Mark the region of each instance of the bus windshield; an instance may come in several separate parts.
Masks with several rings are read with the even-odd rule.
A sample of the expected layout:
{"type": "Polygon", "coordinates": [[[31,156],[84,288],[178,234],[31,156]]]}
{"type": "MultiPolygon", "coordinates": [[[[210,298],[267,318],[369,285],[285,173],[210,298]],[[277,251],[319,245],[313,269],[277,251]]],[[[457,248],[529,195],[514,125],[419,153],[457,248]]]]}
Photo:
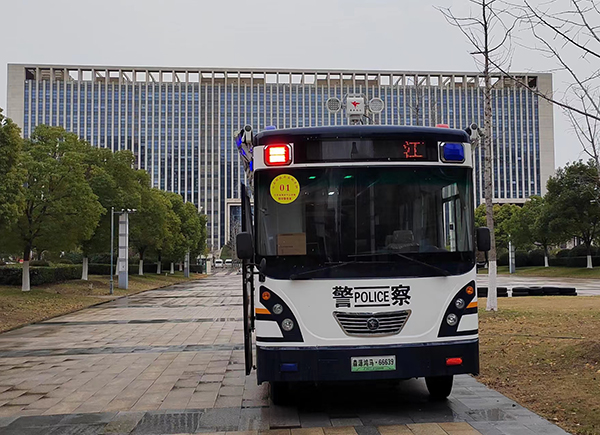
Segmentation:
{"type": "Polygon", "coordinates": [[[266,275],[282,279],[301,279],[351,277],[390,277],[451,275],[465,273],[474,267],[473,227],[472,172],[471,168],[432,166],[419,167],[409,166],[382,167],[370,166],[292,168],[257,171],[255,183],[257,254],[267,259],[266,275]],[[283,174],[296,185],[296,193],[292,187],[292,196],[282,197],[272,190],[282,186],[272,181],[283,174]]]}

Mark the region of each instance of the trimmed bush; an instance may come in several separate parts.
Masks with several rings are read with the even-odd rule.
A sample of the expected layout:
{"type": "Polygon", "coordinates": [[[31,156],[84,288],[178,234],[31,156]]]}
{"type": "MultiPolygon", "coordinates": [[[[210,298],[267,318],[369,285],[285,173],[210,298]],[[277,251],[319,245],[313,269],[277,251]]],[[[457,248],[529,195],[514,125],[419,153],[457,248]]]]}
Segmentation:
{"type": "Polygon", "coordinates": [[[544,266],[544,259],[545,255],[543,249],[536,249],[538,250],[533,250],[528,253],[528,262],[529,266],[544,266]]]}
{"type": "MultiPolygon", "coordinates": [[[[109,264],[96,264],[92,263],[88,265],[88,273],[91,275],[106,275],[110,276],[110,261],[109,264]]],[[[144,260],[143,270],[144,274],[149,274],[156,273],[156,269],[157,267],[156,263],[148,263],[144,260]]],[[[139,263],[129,263],[129,275],[133,275],[138,274],[139,270],[139,263]]],[[[117,273],[117,265],[116,260],[112,268],[116,276],[117,273]]],[[[166,270],[163,266],[163,274],[170,271],[170,265],[166,270]]]]}
{"type": "MultiPolygon", "coordinates": [[[[583,257],[587,256],[587,247],[583,244],[581,244],[570,250],[569,257],[583,257]]],[[[594,246],[591,246],[591,255],[596,257],[598,249],[594,246]]]]}
{"type": "MultiPolygon", "coordinates": [[[[583,268],[587,267],[587,256],[581,257],[556,258],[549,258],[549,266],[570,267],[583,268]]],[[[592,263],[594,267],[600,266],[600,257],[592,257],[592,263]]]]}
{"type": "Polygon", "coordinates": [[[74,264],[73,261],[69,260],[70,259],[63,258],[58,261],[59,264],[74,264]]]}
{"type": "Polygon", "coordinates": [[[569,257],[570,249],[562,249],[556,253],[556,258],[565,258],[569,257]]]}
{"type": "MultiPolygon", "coordinates": [[[[83,257],[82,253],[76,252],[68,252],[63,255],[62,259],[71,261],[69,262],[71,263],[64,263],[67,264],[78,264],[82,263],[83,257]]],[[[62,263],[61,261],[58,262],[62,263]]]]}
{"type": "Polygon", "coordinates": [[[42,260],[33,260],[29,262],[30,267],[50,267],[50,263],[48,261],[42,260]]]}
{"type": "Polygon", "coordinates": [[[529,265],[528,260],[528,256],[527,252],[523,251],[516,251],[515,256],[515,266],[518,267],[525,267],[529,265]]]}
{"type": "MultiPolygon", "coordinates": [[[[102,254],[93,254],[89,256],[89,263],[98,264],[110,264],[110,262],[111,258],[110,253],[104,253],[102,254]]],[[[115,263],[116,261],[116,253],[114,257],[115,259],[115,263]]]]}
{"type": "Polygon", "coordinates": [[[497,262],[498,266],[508,266],[509,264],[509,253],[507,252],[505,252],[498,257],[497,262]]]}
{"type": "MultiPolygon", "coordinates": [[[[31,285],[38,285],[47,284],[81,278],[82,269],[82,265],[58,265],[51,267],[30,267],[30,281],[31,285]]],[[[0,285],[22,285],[22,267],[19,265],[4,266],[0,268],[0,285]]]]}

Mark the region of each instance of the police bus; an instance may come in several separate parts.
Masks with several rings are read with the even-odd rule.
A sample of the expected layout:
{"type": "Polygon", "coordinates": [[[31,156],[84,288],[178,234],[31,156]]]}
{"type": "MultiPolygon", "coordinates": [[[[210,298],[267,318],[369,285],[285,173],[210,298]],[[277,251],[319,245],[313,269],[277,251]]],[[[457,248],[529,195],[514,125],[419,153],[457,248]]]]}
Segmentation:
{"type": "Polygon", "coordinates": [[[242,186],[242,231],[237,237],[237,252],[243,263],[244,327],[246,374],[256,367],[257,383],[270,382],[273,402],[285,402],[290,383],[307,382],[393,380],[424,377],[431,397],[441,399],[450,395],[454,375],[479,372],[476,276],[476,250],[489,250],[489,231],[485,228],[474,229],[473,163],[469,136],[466,131],[444,128],[377,126],[354,123],[359,125],[265,130],[255,135],[247,125],[236,140],[245,164],[249,186],[242,186]],[[254,361],[253,340],[257,343],[254,361]]]}

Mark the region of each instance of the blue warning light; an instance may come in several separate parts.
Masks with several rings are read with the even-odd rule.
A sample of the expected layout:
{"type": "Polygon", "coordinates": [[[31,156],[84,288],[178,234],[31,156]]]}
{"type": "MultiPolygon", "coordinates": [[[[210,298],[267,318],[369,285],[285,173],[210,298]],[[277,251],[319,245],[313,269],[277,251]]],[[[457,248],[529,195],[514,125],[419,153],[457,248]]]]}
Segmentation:
{"type": "Polygon", "coordinates": [[[445,143],[443,146],[443,160],[447,162],[462,162],[465,160],[464,149],[463,144],[459,143],[445,143]]]}

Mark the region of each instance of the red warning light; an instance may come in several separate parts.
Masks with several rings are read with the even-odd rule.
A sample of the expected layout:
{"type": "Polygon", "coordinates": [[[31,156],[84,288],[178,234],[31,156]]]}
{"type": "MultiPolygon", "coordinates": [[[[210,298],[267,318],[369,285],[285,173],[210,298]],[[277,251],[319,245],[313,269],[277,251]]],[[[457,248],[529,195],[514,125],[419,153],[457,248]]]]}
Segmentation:
{"type": "Polygon", "coordinates": [[[291,162],[291,147],[287,144],[276,145],[267,145],[264,150],[265,156],[265,163],[270,166],[274,166],[289,165],[291,162]]]}

